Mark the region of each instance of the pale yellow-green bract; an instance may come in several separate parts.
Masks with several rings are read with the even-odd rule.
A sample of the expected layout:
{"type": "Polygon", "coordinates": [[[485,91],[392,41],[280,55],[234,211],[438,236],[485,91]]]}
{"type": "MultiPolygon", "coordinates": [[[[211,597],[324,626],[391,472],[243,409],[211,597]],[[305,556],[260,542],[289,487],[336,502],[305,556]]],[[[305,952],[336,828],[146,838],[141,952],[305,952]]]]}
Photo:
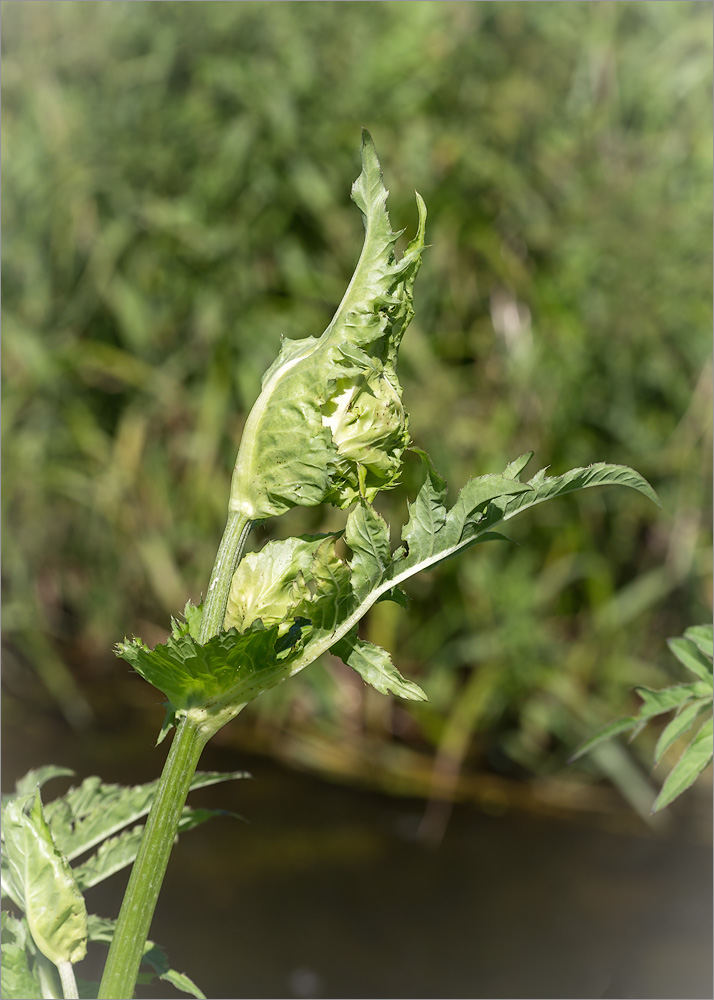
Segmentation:
{"type": "Polygon", "coordinates": [[[352,189],[352,197],[364,217],[365,235],[363,248],[350,284],[329,326],[319,338],[284,340],[278,357],[263,377],[262,390],[246,421],[232,480],[230,509],[251,521],[277,515],[296,505],[310,506],[328,501],[345,508],[360,497],[371,501],[379,490],[393,486],[398,477],[403,453],[409,442],[406,414],[401,402],[402,391],[396,373],[397,352],[403,335],[413,315],[412,290],[424,246],[426,207],[417,193],[419,220],[417,234],[398,261],[393,250],[400,233],[393,232],[386,207],[387,194],[372,138],[365,129],[362,142],[362,170],[352,189]]]}

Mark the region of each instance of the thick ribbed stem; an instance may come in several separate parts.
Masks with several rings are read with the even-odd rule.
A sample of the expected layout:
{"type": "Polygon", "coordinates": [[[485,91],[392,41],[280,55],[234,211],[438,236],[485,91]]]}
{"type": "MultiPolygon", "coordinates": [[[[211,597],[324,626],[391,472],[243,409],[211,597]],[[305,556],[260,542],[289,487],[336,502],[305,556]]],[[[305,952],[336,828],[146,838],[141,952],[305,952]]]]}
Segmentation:
{"type": "Polygon", "coordinates": [[[131,1000],[150,926],[185,802],[199,759],[207,738],[190,717],[184,715],[179,722],[163,771],[125,894],[98,994],[100,1000],[131,1000]]]}
{"type": "Polygon", "coordinates": [[[244,515],[231,512],[228,519],[215,561],[208,589],[204,600],[199,638],[199,642],[203,644],[223,630],[223,626],[232,577],[243,551],[252,523],[244,515]]]}

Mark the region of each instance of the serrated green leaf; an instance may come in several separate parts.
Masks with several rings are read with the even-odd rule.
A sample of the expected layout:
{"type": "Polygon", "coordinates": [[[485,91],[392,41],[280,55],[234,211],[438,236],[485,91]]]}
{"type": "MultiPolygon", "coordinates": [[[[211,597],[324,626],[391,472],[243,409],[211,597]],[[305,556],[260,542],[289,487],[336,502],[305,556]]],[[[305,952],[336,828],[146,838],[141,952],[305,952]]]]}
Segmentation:
{"type": "Polygon", "coordinates": [[[675,741],[690,729],[700,714],[712,708],[712,699],[697,701],[687,704],[664,729],[660,736],[654,752],[654,760],[655,766],[659,763],[663,755],[675,741]]]}
{"type": "Polygon", "coordinates": [[[17,918],[3,911],[0,915],[1,929],[0,937],[2,954],[2,963],[0,967],[0,995],[6,1000],[40,1000],[42,993],[40,983],[35,971],[30,965],[31,959],[28,949],[33,947],[28,940],[29,933],[25,921],[17,918]]]}
{"type": "MultiPolygon", "coordinates": [[[[267,627],[257,618],[244,633],[232,628],[200,646],[188,636],[172,637],[151,651],[139,640],[121,644],[118,651],[139,673],[166,694],[174,711],[197,710],[205,733],[215,732],[257,695],[303,669],[351,632],[372,605],[412,576],[473,545],[500,537],[492,528],[533,505],[583,487],[612,484],[628,485],[656,499],[650,486],[630,468],[601,464],[548,479],[542,470],[526,485],[506,476],[487,475],[470,480],[460,492],[451,510],[444,510],[445,483],[422,452],[425,479],[409,511],[410,517],[402,532],[403,545],[392,555],[387,524],[363,498],[349,514],[343,538],[351,550],[349,587],[343,564],[332,551],[333,567],[320,579],[311,564],[309,582],[301,565],[290,570],[290,560],[285,561],[284,573],[269,581],[270,601],[276,600],[289,617],[267,627]],[[275,597],[285,587],[291,598],[275,597]],[[288,589],[291,571],[295,588],[288,589]],[[297,620],[298,613],[309,625],[297,620]]],[[[251,586],[260,586],[259,553],[251,570],[251,586]]],[[[254,600],[249,593],[236,594],[236,603],[254,600]]],[[[311,539],[302,539],[310,547],[311,539]]]]}
{"type": "Polygon", "coordinates": [[[189,600],[186,604],[184,609],[182,622],[172,618],[171,633],[174,638],[178,638],[184,635],[190,635],[197,640],[199,639],[202,615],[202,605],[196,606],[189,600]]]}
{"type": "Polygon", "coordinates": [[[16,782],[15,792],[15,796],[19,796],[32,795],[38,787],[42,789],[47,782],[57,777],[73,777],[75,772],[71,769],[64,767],[53,765],[47,765],[42,767],[28,771],[25,775],[16,782]]]}
{"type": "Polygon", "coordinates": [[[665,781],[651,811],[656,812],[668,805],[693,784],[697,777],[712,760],[714,747],[713,724],[711,719],[700,728],[665,781]]]}
{"type": "Polygon", "coordinates": [[[27,953],[24,948],[11,944],[2,944],[2,963],[0,967],[0,994],[4,1000],[41,1000],[42,994],[39,978],[30,969],[27,953]]]}
{"type": "Polygon", "coordinates": [[[702,680],[712,685],[712,660],[706,656],[695,642],[689,639],[680,637],[667,640],[668,647],[678,660],[689,670],[702,680]]]}
{"type": "Polygon", "coordinates": [[[54,964],[80,961],[86,955],[87,927],[87,915],[84,900],[77,886],[68,860],[56,846],[43,812],[39,788],[34,795],[20,797],[7,804],[3,816],[3,837],[7,859],[13,882],[20,894],[23,909],[32,938],[38,949],[54,964]]]}
{"type": "Polygon", "coordinates": [[[446,504],[447,484],[435,469],[429,455],[422,450],[414,449],[421,461],[424,478],[423,484],[414,502],[408,504],[409,519],[402,529],[401,535],[404,545],[404,557],[419,560],[429,556],[433,551],[437,536],[444,526],[447,513],[446,504]]]}
{"type": "Polygon", "coordinates": [[[116,652],[150,683],[164,693],[175,711],[185,711],[195,707],[202,707],[209,701],[235,689],[236,693],[245,691],[247,701],[256,696],[252,693],[260,684],[258,677],[278,680],[288,675],[286,666],[277,661],[275,645],[280,636],[280,626],[276,625],[267,629],[253,626],[249,632],[240,635],[235,628],[221,633],[202,645],[188,635],[176,639],[169,637],[165,644],[158,644],[152,651],[139,639],[118,644],[116,652]]]}
{"type": "Polygon", "coordinates": [[[409,505],[409,520],[402,530],[403,546],[394,555],[394,566],[402,573],[412,568],[411,576],[422,568],[430,568],[467,546],[471,538],[476,538],[483,508],[494,498],[532,491],[530,486],[519,483],[510,477],[489,475],[469,480],[460,492],[453,507],[448,512],[445,506],[446,484],[434,468],[427,454],[419,451],[424,473],[424,480],[414,503],[409,505]]]}
{"type": "Polygon", "coordinates": [[[501,517],[495,509],[491,515],[495,521],[508,519],[526,508],[577,490],[597,486],[616,485],[629,487],[643,494],[660,508],[661,504],[657,495],[648,482],[634,470],[626,466],[603,463],[597,463],[587,467],[574,469],[560,476],[547,477],[544,470],[540,470],[528,483],[533,489],[534,493],[524,493],[506,500],[502,499],[493,505],[501,510],[501,517]]]}
{"type": "Polygon", "coordinates": [[[675,685],[662,689],[651,689],[640,685],[634,689],[642,700],[637,717],[641,720],[650,719],[678,708],[688,701],[695,699],[706,698],[710,693],[707,688],[702,682],[691,684],[675,685]]]}
{"type": "Polygon", "coordinates": [[[408,435],[396,368],[398,346],[412,315],[412,289],[424,246],[425,206],[418,195],[419,224],[417,235],[398,262],[393,247],[400,233],[393,233],[386,208],[387,193],[371,136],[364,130],[362,146],[362,170],[352,189],[352,197],[362,213],[365,225],[364,246],[354,274],[334,317],[321,337],[284,342],[277,360],[265,374],[261,392],[246,421],[234,472],[230,508],[252,521],[279,514],[294,506],[311,506],[327,500],[346,507],[361,495],[371,500],[379,490],[395,485],[408,435]]]}
{"type": "Polygon", "coordinates": [[[534,453],[529,451],[520,456],[516,459],[508,464],[503,474],[507,478],[519,479],[521,474],[529,463],[533,457],[534,453]]]}
{"type": "Polygon", "coordinates": [[[166,972],[160,974],[159,978],[171,984],[177,989],[194,997],[198,1000],[206,1000],[206,996],[189,976],[185,974],[169,968],[166,972]]]}
{"type": "Polygon", "coordinates": [[[205,995],[188,976],[170,967],[169,961],[163,949],[154,943],[147,941],[143,956],[142,961],[151,967],[154,972],[160,979],[168,982],[178,989],[195,997],[199,1000],[206,1000],[205,995]]]}
{"type": "MultiPolygon", "coordinates": [[[[144,829],[142,823],[103,841],[96,852],[74,869],[75,878],[79,887],[83,892],[133,863],[137,855],[144,829]]],[[[222,810],[194,809],[185,806],[180,820],[177,833],[181,834],[200,825],[213,817],[227,814],[222,810]]]]}
{"type": "Polygon", "coordinates": [[[684,638],[695,643],[704,655],[710,660],[714,659],[714,626],[707,624],[708,625],[693,626],[687,629],[684,634],[684,638]]]}
{"type": "Polygon", "coordinates": [[[349,515],[345,531],[345,540],[352,551],[351,568],[351,588],[357,600],[362,600],[370,594],[376,585],[384,579],[391,565],[391,556],[389,530],[385,521],[375,510],[365,503],[360,503],[349,515]]]}
{"type": "Polygon", "coordinates": [[[598,745],[604,742],[612,739],[616,736],[630,731],[637,726],[637,719],[634,717],[626,717],[610,723],[604,727],[593,736],[583,743],[572,753],[568,759],[568,763],[572,763],[579,759],[598,745]]]}
{"type": "Polygon", "coordinates": [[[407,700],[424,701],[428,700],[423,690],[415,683],[403,677],[393,664],[389,653],[379,646],[358,638],[355,631],[344,637],[332,647],[332,651],[361,676],[365,682],[369,684],[382,694],[394,694],[407,700]]]}

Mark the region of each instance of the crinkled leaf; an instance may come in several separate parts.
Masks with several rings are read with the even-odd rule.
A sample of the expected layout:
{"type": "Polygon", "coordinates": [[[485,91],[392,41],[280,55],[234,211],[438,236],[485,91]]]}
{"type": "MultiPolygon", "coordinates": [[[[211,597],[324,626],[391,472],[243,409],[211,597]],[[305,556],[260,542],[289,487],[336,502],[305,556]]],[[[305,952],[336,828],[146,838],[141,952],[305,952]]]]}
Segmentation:
{"type": "Polygon", "coordinates": [[[275,645],[280,637],[280,626],[276,625],[266,629],[258,621],[248,632],[241,634],[234,629],[220,633],[202,645],[188,635],[175,639],[170,636],[164,644],[159,644],[152,650],[139,639],[117,644],[117,655],[128,661],[138,673],[165,694],[174,710],[183,711],[196,707],[204,707],[208,701],[234,690],[238,696],[245,689],[245,702],[262,690],[261,683],[271,681],[275,683],[288,673],[285,664],[276,659],[275,645]]]}
{"type": "Polygon", "coordinates": [[[402,530],[403,547],[395,555],[395,563],[399,563],[400,569],[415,567],[415,573],[424,563],[424,568],[430,568],[464,546],[468,537],[475,536],[478,523],[482,518],[481,510],[494,498],[525,492],[533,492],[532,488],[507,476],[488,475],[469,480],[460,492],[454,505],[448,512],[445,505],[446,484],[434,468],[428,455],[419,451],[425,478],[415,502],[408,505],[409,520],[402,530]]]}
{"type": "Polygon", "coordinates": [[[415,683],[403,677],[394,665],[388,652],[373,643],[358,638],[355,629],[332,647],[332,651],[361,676],[365,682],[369,684],[382,694],[393,694],[408,700],[424,701],[428,700],[423,690],[415,683]]]}
{"type": "Polygon", "coordinates": [[[351,587],[357,601],[365,600],[389,572],[392,561],[388,526],[384,520],[371,506],[362,503],[348,517],[345,533],[345,539],[352,551],[351,568],[351,587]]]}
{"type": "Polygon", "coordinates": [[[4,849],[13,883],[19,893],[22,906],[32,938],[39,950],[54,964],[80,961],[86,955],[87,915],[84,900],[78,888],[67,858],[55,845],[49,826],[44,818],[39,788],[33,796],[19,797],[8,803],[3,811],[3,833],[4,849]]]}
{"type": "MultiPolygon", "coordinates": [[[[147,815],[152,803],[159,781],[136,786],[124,786],[116,784],[105,784],[97,776],[89,776],[77,787],[71,789],[63,796],[49,803],[46,808],[46,816],[56,843],[70,861],[74,859],[147,815]]],[[[196,772],[191,783],[192,791],[228,780],[250,777],[247,772],[196,772]]]]}
{"type": "MultiPolygon", "coordinates": [[[[136,857],[144,830],[144,824],[139,824],[103,841],[96,852],[74,869],[75,877],[78,885],[83,892],[133,863],[136,857]]],[[[200,825],[213,817],[228,814],[222,810],[196,809],[185,807],[179,821],[178,834],[183,833],[200,825]]]]}
{"type": "Polygon", "coordinates": [[[691,728],[700,714],[712,708],[712,699],[691,702],[685,706],[665,728],[662,732],[656,746],[654,756],[654,764],[658,764],[664,754],[672,744],[691,728]]]}
{"type": "Polygon", "coordinates": [[[2,964],[0,968],[0,992],[4,1000],[41,1000],[42,994],[39,979],[34,972],[30,970],[28,956],[24,948],[11,944],[2,944],[2,964]]]}
{"type": "Polygon", "coordinates": [[[42,993],[39,979],[34,970],[30,968],[30,956],[28,952],[27,929],[24,921],[14,917],[3,911],[1,916],[2,926],[1,939],[2,961],[0,969],[0,995],[6,1000],[40,1000],[42,993]]]}
{"type": "Polygon", "coordinates": [[[342,592],[349,593],[349,570],[335,553],[336,535],[292,537],[284,540],[268,542],[259,552],[250,553],[242,559],[232,578],[225,620],[225,628],[236,627],[238,631],[244,631],[259,619],[268,626],[299,617],[321,620],[319,605],[321,598],[342,592]]]}
{"type": "Polygon", "coordinates": [[[16,783],[15,792],[15,796],[21,796],[33,794],[37,788],[42,788],[48,781],[58,777],[69,777],[73,776],[75,772],[71,769],[64,767],[53,765],[47,765],[39,768],[30,770],[21,778],[16,783]]]}
{"type": "Polygon", "coordinates": [[[684,634],[684,638],[695,643],[704,655],[710,660],[714,659],[714,626],[707,624],[708,625],[693,626],[687,629],[684,634]]]}
{"type": "Polygon", "coordinates": [[[377,491],[395,484],[408,435],[396,370],[397,349],[413,313],[412,290],[424,246],[425,206],[418,195],[419,231],[398,262],[393,249],[399,234],[392,231],[386,207],[387,193],[371,135],[363,131],[362,170],[352,189],[352,197],[362,213],[365,225],[364,246],[354,274],[335,316],[321,337],[283,342],[280,354],[263,379],[262,390],[247,419],[235,467],[229,505],[251,521],[282,513],[295,505],[311,506],[327,500],[346,507],[361,495],[371,500],[377,491]]]}
{"type": "Polygon", "coordinates": [[[679,637],[666,640],[669,648],[679,661],[700,679],[712,685],[712,660],[704,654],[696,643],[686,638],[679,637]]]}
{"type": "MultiPolygon", "coordinates": [[[[536,503],[589,485],[626,484],[654,497],[650,486],[632,470],[619,466],[594,466],[549,479],[541,471],[526,485],[507,475],[488,475],[472,479],[463,487],[450,511],[444,506],[445,484],[423,453],[424,481],[413,504],[409,508],[409,519],[402,531],[402,545],[392,555],[387,524],[364,499],[349,512],[343,539],[352,551],[347,579],[344,563],[335,555],[333,536],[328,536],[330,559],[322,560],[316,556],[328,542],[302,537],[294,550],[284,543],[270,543],[298,556],[291,570],[289,558],[282,563],[280,573],[271,571],[279,549],[266,547],[267,593],[258,595],[261,608],[287,612],[284,621],[266,626],[256,618],[244,633],[231,628],[201,646],[188,636],[172,637],[151,651],[139,640],[121,644],[119,651],[143,676],[166,694],[174,712],[200,708],[202,725],[215,731],[257,695],[306,667],[351,632],[372,605],[396,589],[410,577],[475,544],[501,537],[492,528],[536,503]],[[309,566],[302,556],[312,552],[313,561],[309,566]]],[[[245,580],[261,588],[260,552],[245,572],[245,580]]],[[[253,597],[237,593],[235,602],[247,607],[253,597]]],[[[256,610],[241,619],[246,622],[256,610]]],[[[523,458],[513,466],[520,469],[523,458]]]]}
{"type": "Polygon", "coordinates": [[[714,740],[712,718],[700,728],[665,781],[653,807],[653,812],[658,811],[668,805],[694,783],[697,777],[712,760],[714,740]]]}

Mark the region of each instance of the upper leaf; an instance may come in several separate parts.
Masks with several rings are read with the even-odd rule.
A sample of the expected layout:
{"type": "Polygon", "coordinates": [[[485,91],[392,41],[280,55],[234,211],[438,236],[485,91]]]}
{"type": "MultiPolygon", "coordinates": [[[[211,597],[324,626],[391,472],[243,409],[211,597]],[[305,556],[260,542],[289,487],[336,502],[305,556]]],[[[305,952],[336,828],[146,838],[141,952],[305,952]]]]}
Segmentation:
{"type": "Polygon", "coordinates": [[[200,646],[189,635],[173,636],[151,651],[139,640],[120,645],[119,652],[147,679],[167,695],[175,712],[195,710],[209,734],[216,731],[257,695],[304,668],[331,648],[375,687],[412,698],[422,698],[422,691],[399,676],[385,654],[356,640],[355,626],[377,600],[399,594],[399,586],[408,578],[473,545],[499,537],[492,528],[535,503],[586,486],[623,483],[654,497],[651,487],[634,471],[620,466],[599,465],[547,479],[541,472],[526,485],[515,479],[525,460],[511,464],[504,475],[488,475],[472,479],[464,486],[450,510],[445,505],[446,485],[423,452],[424,482],[414,502],[409,505],[409,519],[402,531],[402,545],[392,554],[387,524],[364,499],[349,513],[343,538],[353,553],[347,564],[336,555],[336,535],[300,538],[270,543],[260,552],[251,555],[235,574],[231,608],[225,623],[237,625],[200,646]]]}
{"type": "Polygon", "coordinates": [[[711,654],[707,655],[702,651],[702,646],[688,637],[693,630],[689,629],[684,637],[672,638],[668,640],[668,645],[672,653],[676,656],[678,660],[702,681],[712,684],[712,659],[711,654]]]}
{"type": "Polygon", "coordinates": [[[387,193],[371,135],[364,130],[362,146],[362,172],[352,188],[352,197],[362,213],[365,226],[364,246],[353,277],[333,319],[321,337],[283,341],[280,354],[263,378],[262,390],[246,421],[232,480],[230,507],[251,521],[282,513],[295,505],[312,506],[327,500],[346,507],[361,495],[368,499],[396,482],[408,438],[407,425],[396,368],[398,346],[413,314],[412,291],[424,244],[426,208],[417,194],[419,221],[417,235],[398,262],[393,249],[399,234],[392,231],[386,207],[387,193]]]}
{"type": "MultiPolygon", "coordinates": [[[[46,804],[45,813],[56,843],[69,860],[73,860],[148,814],[158,785],[158,781],[135,786],[104,783],[96,776],[90,776],[62,796],[46,804]]],[[[229,780],[246,777],[246,772],[197,772],[191,782],[191,791],[229,780]]]]}
{"type": "Polygon", "coordinates": [[[709,625],[693,626],[687,629],[684,634],[684,638],[693,642],[706,657],[710,660],[714,659],[714,626],[709,625]]]}

